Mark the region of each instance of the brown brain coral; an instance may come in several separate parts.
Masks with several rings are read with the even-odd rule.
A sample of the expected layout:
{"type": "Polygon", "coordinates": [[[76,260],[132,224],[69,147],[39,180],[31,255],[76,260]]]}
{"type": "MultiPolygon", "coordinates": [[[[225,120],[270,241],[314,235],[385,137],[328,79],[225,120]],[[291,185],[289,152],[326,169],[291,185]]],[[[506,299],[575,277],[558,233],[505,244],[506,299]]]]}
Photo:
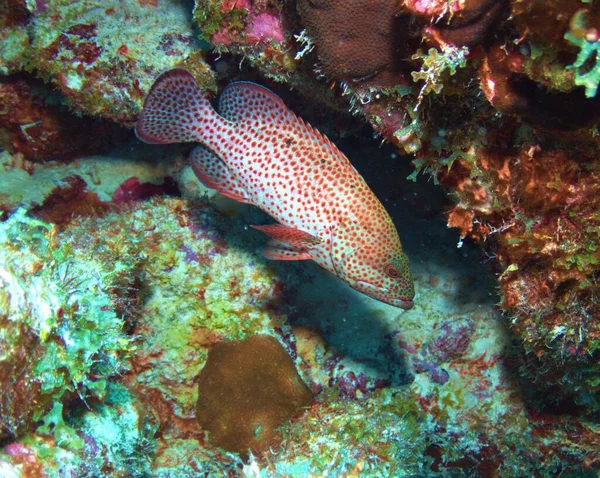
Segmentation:
{"type": "Polygon", "coordinates": [[[399,31],[407,29],[402,27],[404,19],[396,16],[399,12],[398,3],[390,0],[352,0],[343,2],[332,0],[298,0],[297,9],[308,32],[314,41],[325,73],[334,79],[353,80],[378,77],[379,82],[391,82],[399,61],[410,56],[404,49],[405,41],[400,41],[399,31]]]}
{"type": "Polygon", "coordinates": [[[263,335],[256,335],[242,341],[219,342],[211,349],[206,364],[199,377],[199,394],[196,411],[198,421],[201,427],[209,432],[209,440],[212,444],[231,451],[246,455],[249,449],[256,454],[277,444],[281,438],[277,429],[299,414],[312,403],[313,397],[311,392],[299,376],[292,360],[280,343],[273,336],[263,335]]]}

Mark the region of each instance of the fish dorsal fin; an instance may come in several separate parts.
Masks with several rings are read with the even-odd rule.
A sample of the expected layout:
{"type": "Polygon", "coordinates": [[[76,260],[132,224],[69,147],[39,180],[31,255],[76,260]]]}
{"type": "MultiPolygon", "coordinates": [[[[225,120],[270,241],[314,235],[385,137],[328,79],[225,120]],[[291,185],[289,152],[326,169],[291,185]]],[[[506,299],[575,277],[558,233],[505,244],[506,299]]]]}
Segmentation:
{"type": "Polygon", "coordinates": [[[225,196],[243,203],[250,203],[251,201],[245,188],[238,181],[220,158],[207,148],[203,146],[198,146],[192,150],[190,157],[190,163],[196,175],[205,186],[216,190],[225,196]]]}
{"type": "Polygon", "coordinates": [[[352,164],[344,154],[333,144],[329,138],[316,129],[311,125],[300,118],[298,118],[310,132],[310,133],[315,135],[327,149],[331,154],[333,158],[337,161],[339,165],[350,170],[354,174],[360,175],[359,174],[352,164]]]}
{"type": "Polygon", "coordinates": [[[257,126],[268,124],[281,124],[281,122],[286,120],[290,121],[296,118],[294,114],[290,111],[281,98],[267,88],[251,82],[242,81],[232,83],[223,89],[219,101],[219,113],[228,120],[238,124],[249,124],[256,127],[257,126]]]}
{"type": "Polygon", "coordinates": [[[271,126],[277,131],[285,129],[289,131],[295,131],[298,135],[306,137],[316,143],[325,147],[332,158],[343,168],[347,168],[352,174],[358,174],[350,162],[328,138],[296,115],[285,104],[281,98],[268,89],[252,82],[241,81],[232,83],[223,89],[219,101],[219,113],[227,120],[237,124],[255,128],[263,126],[271,126]]]}

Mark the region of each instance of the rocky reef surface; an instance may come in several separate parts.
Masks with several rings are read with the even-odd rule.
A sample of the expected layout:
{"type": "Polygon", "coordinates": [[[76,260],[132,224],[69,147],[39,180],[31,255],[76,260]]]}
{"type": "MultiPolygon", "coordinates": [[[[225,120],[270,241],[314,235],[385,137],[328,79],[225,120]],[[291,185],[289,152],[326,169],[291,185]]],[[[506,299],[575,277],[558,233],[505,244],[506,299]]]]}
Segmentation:
{"type": "Polygon", "coordinates": [[[576,0],[438,1],[296,0],[125,0],[117,1],[9,0],[0,7],[0,476],[135,476],[182,477],[205,476],[595,476],[600,468],[600,306],[598,284],[600,268],[600,112],[600,4],[576,0]],[[265,237],[247,227],[272,220],[254,208],[234,202],[200,185],[187,163],[188,145],[147,146],[130,132],[156,74],[173,66],[185,66],[211,94],[232,80],[247,79],[272,87],[296,113],[325,133],[340,147],[391,213],[411,262],[417,293],[413,310],[402,311],[363,296],[311,263],[274,263],[260,256],[265,237]]]}

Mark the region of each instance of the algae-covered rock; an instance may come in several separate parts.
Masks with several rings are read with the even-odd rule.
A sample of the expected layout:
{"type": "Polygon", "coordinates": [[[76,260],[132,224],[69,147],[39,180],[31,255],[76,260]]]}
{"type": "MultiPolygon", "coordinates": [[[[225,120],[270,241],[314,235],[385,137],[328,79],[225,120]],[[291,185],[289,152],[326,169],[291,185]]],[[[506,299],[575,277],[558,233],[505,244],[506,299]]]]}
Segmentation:
{"type": "Polygon", "coordinates": [[[131,394],[122,384],[109,383],[102,403],[92,402],[86,407],[74,413],[59,406],[49,414],[47,421],[52,422],[55,429],[53,438],[47,434],[47,430],[39,429],[40,434],[32,433],[0,450],[0,471],[3,477],[10,476],[9,471],[17,476],[37,476],[55,478],[67,476],[90,477],[101,477],[108,476],[120,478],[144,477],[149,476],[151,460],[156,450],[157,421],[155,416],[148,411],[135,395],[131,394]],[[78,437],[79,442],[78,446],[60,439],[60,435],[56,430],[78,437]]]}
{"type": "Polygon", "coordinates": [[[122,357],[129,351],[130,341],[123,333],[124,319],[116,310],[128,300],[122,293],[135,278],[137,243],[133,237],[117,246],[111,237],[90,241],[84,229],[59,233],[50,225],[27,216],[21,209],[0,226],[0,346],[0,378],[2,393],[0,400],[1,437],[16,437],[31,429],[33,423],[64,401],[75,397],[102,396],[106,385],[106,379],[123,368],[122,357]]]}
{"type": "Polygon", "coordinates": [[[146,92],[161,71],[183,63],[197,75],[202,85],[209,88],[214,87],[212,74],[202,58],[202,47],[192,29],[191,13],[181,1],[140,2],[133,0],[105,2],[50,0],[37,5],[33,2],[26,2],[27,12],[24,19],[27,28],[0,24],[0,74],[26,71],[51,84],[61,92],[69,107],[77,113],[103,117],[124,124],[131,124],[140,110],[146,92]]]}

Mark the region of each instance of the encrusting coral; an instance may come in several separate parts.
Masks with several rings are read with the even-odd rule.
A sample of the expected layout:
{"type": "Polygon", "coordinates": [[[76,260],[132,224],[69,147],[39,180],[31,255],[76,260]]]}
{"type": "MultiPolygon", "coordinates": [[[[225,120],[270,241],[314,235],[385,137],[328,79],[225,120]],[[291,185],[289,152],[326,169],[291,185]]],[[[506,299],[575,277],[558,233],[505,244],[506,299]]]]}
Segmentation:
{"type": "Polygon", "coordinates": [[[208,432],[209,443],[246,456],[250,449],[254,454],[275,446],[282,440],[277,430],[287,421],[302,413],[313,402],[312,394],[299,375],[290,356],[274,337],[266,335],[254,335],[242,341],[216,343],[210,350],[207,361],[198,378],[199,393],[196,411],[196,417],[201,427],[208,432]]]}

